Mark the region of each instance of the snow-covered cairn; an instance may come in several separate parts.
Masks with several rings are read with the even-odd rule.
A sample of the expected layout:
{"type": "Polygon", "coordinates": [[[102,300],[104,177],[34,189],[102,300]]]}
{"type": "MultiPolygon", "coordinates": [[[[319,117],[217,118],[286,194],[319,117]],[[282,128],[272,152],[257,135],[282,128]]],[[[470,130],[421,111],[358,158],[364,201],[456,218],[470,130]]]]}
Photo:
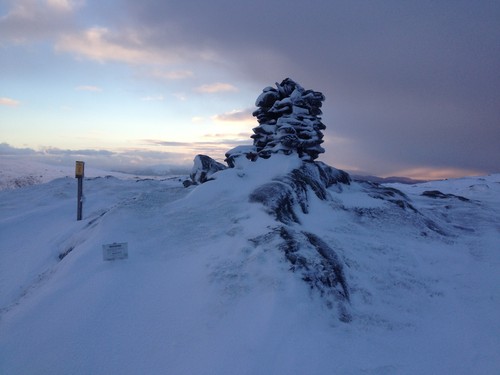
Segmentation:
{"type": "Polygon", "coordinates": [[[226,161],[230,167],[234,167],[234,162],[238,157],[245,156],[249,159],[254,160],[258,157],[267,159],[276,153],[288,154],[297,153],[303,161],[314,161],[320,153],[326,151],[320,146],[323,141],[323,131],[326,127],[321,121],[321,106],[325,98],[322,93],[311,90],[306,90],[290,78],[286,78],[280,84],[276,83],[276,88],[266,87],[258,97],[255,104],[259,108],[253,113],[260,125],[253,129],[254,134],[250,137],[254,140],[253,147],[245,146],[236,147],[226,153],[226,161]]]}
{"type": "MultiPolygon", "coordinates": [[[[257,109],[252,113],[257,119],[259,125],[253,129],[253,145],[239,146],[226,152],[226,163],[231,168],[236,166],[238,158],[245,158],[255,161],[258,157],[266,159],[277,153],[288,155],[295,153],[304,161],[311,162],[317,159],[318,155],[325,151],[321,145],[323,141],[323,131],[326,127],[321,121],[321,106],[325,98],[322,93],[311,90],[306,90],[290,78],[286,78],[280,84],[276,83],[276,88],[266,87],[256,100],[257,109]]],[[[226,167],[205,155],[196,155],[190,180],[185,181],[185,186],[202,183],[210,179],[210,175],[226,167]]]]}

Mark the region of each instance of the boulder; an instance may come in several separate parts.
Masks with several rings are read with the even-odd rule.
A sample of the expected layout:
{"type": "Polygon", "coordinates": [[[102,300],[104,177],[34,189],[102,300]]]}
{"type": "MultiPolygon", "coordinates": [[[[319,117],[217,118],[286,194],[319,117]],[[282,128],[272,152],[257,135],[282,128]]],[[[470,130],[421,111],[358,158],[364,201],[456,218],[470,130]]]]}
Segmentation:
{"type": "Polygon", "coordinates": [[[191,185],[195,185],[204,183],[213,179],[212,175],[219,171],[227,168],[224,164],[220,163],[208,156],[199,154],[195,157],[193,166],[192,170],[190,174],[190,180],[184,181],[184,186],[187,187],[191,185]]]}

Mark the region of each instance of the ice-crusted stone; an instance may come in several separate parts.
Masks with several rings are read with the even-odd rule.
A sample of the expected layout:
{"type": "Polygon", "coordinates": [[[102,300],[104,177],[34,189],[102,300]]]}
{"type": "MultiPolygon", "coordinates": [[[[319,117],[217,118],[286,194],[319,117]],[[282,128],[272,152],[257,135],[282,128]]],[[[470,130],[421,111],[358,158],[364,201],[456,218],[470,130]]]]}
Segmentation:
{"type": "Polygon", "coordinates": [[[208,156],[199,154],[194,158],[194,164],[192,170],[190,174],[190,180],[184,181],[184,186],[188,186],[192,185],[201,184],[211,180],[211,176],[218,171],[223,170],[227,168],[224,164],[220,163],[208,156]]]}
{"type": "Polygon", "coordinates": [[[231,169],[237,166],[239,160],[243,158],[250,159],[248,160],[255,161],[258,156],[254,146],[238,146],[230,150],[225,153],[225,157],[226,157],[225,161],[231,169]]]}

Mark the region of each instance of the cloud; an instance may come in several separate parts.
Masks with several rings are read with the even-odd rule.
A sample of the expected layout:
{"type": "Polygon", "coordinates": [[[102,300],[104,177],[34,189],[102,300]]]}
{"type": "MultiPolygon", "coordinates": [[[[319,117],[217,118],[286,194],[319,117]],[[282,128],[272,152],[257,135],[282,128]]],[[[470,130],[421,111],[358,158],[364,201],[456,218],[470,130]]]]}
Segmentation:
{"type": "Polygon", "coordinates": [[[75,90],[80,91],[87,91],[96,92],[100,92],[103,90],[99,87],[90,85],[83,85],[81,86],[77,86],[75,89],[75,90]]]}
{"type": "Polygon", "coordinates": [[[107,157],[117,154],[114,152],[106,150],[94,149],[76,149],[78,150],[62,149],[50,147],[48,148],[44,148],[41,152],[46,155],[51,155],[72,157],[76,157],[87,156],[87,157],[94,156],[100,156],[98,157],[107,156],[107,157]]]}
{"type": "Polygon", "coordinates": [[[14,107],[18,106],[20,103],[20,101],[13,99],[5,97],[0,97],[0,105],[14,107]]]}
{"type": "Polygon", "coordinates": [[[65,34],[60,37],[55,46],[56,51],[69,52],[81,57],[101,62],[114,61],[124,62],[134,64],[138,64],[158,61],[161,57],[143,48],[142,44],[139,37],[133,33],[120,35],[114,34],[105,27],[93,27],[79,33],[65,34]]]}
{"type": "Polygon", "coordinates": [[[217,83],[208,84],[202,85],[194,89],[197,92],[210,94],[222,92],[235,92],[239,90],[234,86],[234,85],[226,83],[217,82],[217,83]]]}
{"type": "Polygon", "coordinates": [[[81,160],[85,161],[87,169],[90,168],[131,173],[139,175],[154,175],[181,174],[188,174],[192,164],[193,156],[180,152],[161,151],[153,150],[131,148],[127,148],[115,151],[111,151],[102,149],[86,149],[76,150],[62,149],[50,147],[37,150],[29,148],[17,148],[5,143],[0,143],[0,155],[12,158],[27,159],[30,163],[35,162],[39,162],[54,165],[69,167],[74,167],[75,160],[81,160]]]}
{"type": "Polygon", "coordinates": [[[193,72],[189,70],[180,70],[172,71],[160,70],[158,69],[149,74],[155,78],[157,78],[165,80],[180,80],[190,78],[194,76],[193,72]]]}
{"type": "MultiPolygon", "coordinates": [[[[149,29],[144,25],[138,29],[127,27],[114,29],[96,26],[77,32],[65,33],[60,36],[55,44],[55,50],[59,52],[67,52],[79,57],[103,63],[110,62],[119,62],[138,66],[143,65],[151,66],[158,65],[168,65],[211,59],[213,54],[208,52],[173,43],[167,46],[157,43],[157,31],[149,29]]],[[[190,77],[191,73],[188,69],[176,71],[164,71],[160,68],[153,72],[153,76],[157,75],[165,79],[180,79],[190,77]]]]}
{"type": "Polygon", "coordinates": [[[384,177],[401,176],[408,177],[413,179],[434,180],[450,178],[457,178],[465,176],[477,176],[486,174],[484,171],[467,169],[448,167],[450,168],[444,168],[428,166],[426,167],[419,167],[394,171],[393,175],[381,176],[384,177]]]}
{"type": "Polygon", "coordinates": [[[83,6],[83,1],[57,0],[34,1],[32,0],[17,0],[12,2],[12,5],[5,16],[0,17],[0,41],[2,40],[17,43],[23,43],[33,40],[38,40],[49,37],[53,37],[62,31],[72,29],[72,18],[76,10],[83,6]]]}
{"type": "Polygon", "coordinates": [[[143,140],[143,142],[150,145],[154,145],[172,147],[184,147],[192,145],[192,143],[188,142],[168,141],[161,140],[157,140],[145,139],[147,140],[143,140]]]}
{"type": "Polygon", "coordinates": [[[53,9],[63,12],[70,12],[81,6],[84,2],[83,0],[79,1],[63,0],[47,0],[47,4],[53,9]]]}
{"type": "Polygon", "coordinates": [[[212,117],[212,120],[219,123],[256,123],[256,121],[252,114],[253,109],[249,108],[250,109],[239,110],[235,110],[228,112],[216,115],[212,117]]]}
{"type": "Polygon", "coordinates": [[[187,96],[185,93],[179,92],[177,92],[172,94],[174,97],[180,101],[186,101],[188,97],[187,96]]]}
{"type": "Polygon", "coordinates": [[[198,116],[194,116],[196,117],[192,117],[191,120],[192,123],[200,123],[204,121],[205,119],[204,117],[198,116]]]}
{"type": "Polygon", "coordinates": [[[23,155],[31,155],[36,153],[36,151],[30,148],[18,148],[10,146],[9,144],[4,142],[5,143],[0,143],[0,155],[8,156],[23,155]]]}
{"type": "Polygon", "coordinates": [[[164,101],[164,99],[165,99],[163,95],[157,95],[155,96],[150,96],[142,97],[141,100],[144,101],[164,101]]]}
{"type": "Polygon", "coordinates": [[[192,161],[192,160],[196,154],[206,154],[217,160],[218,159],[222,160],[226,151],[239,145],[251,144],[251,139],[246,137],[249,135],[236,134],[238,135],[224,134],[219,134],[217,135],[205,135],[206,141],[186,142],[182,142],[159,140],[144,140],[145,144],[152,146],[156,146],[172,148],[179,148],[184,156],[184,160],[192,161]]]}

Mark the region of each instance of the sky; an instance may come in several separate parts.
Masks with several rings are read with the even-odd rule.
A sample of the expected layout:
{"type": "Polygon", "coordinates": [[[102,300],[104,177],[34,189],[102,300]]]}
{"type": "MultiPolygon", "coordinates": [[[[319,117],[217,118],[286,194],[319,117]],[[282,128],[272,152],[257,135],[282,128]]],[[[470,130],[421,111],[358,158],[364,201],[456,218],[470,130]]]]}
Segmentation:
{"type": "Polygon", "coordinates": [[[325,94],[322,120],[325,125],[322,161],[353,173],[433,179],[500,172],[500,1],[408,1],[266,0],[240,1],[94,0],[0,0],[0,155],[25,155],[67,164],[82,159],[95,165],[125,169],[149,166],[191,166],[194,156],[200,152],[223,162],[225,152],[238,145],[251,145],[252,128],[259,124],[251,114],[261,90],[289,77],[305,88],[325,94]]]}

